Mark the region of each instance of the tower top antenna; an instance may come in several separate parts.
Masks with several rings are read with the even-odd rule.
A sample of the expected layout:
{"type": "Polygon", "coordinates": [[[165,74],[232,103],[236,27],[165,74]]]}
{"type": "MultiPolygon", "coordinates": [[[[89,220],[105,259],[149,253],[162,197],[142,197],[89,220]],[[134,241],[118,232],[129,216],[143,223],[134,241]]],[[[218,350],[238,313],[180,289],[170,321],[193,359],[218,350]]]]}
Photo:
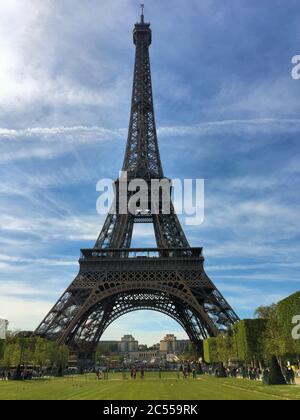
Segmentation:
{"type": "Polygon", "coordinates": [[[145,5],[143,4],[140,5],[141,7],[142,12],[141,17],[141,22],[144,23],[144,9],[145,5]]]}

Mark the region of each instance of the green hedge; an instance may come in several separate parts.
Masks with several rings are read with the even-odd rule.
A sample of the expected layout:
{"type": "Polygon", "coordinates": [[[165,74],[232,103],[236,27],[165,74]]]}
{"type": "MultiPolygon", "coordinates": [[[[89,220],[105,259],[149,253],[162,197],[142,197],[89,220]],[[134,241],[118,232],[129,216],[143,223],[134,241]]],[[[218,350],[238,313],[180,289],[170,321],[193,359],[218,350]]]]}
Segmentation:
{"type": "Polygon", "coordinates": [[[292,331],[295,326],[292,323],[293,318],[296,316],[300,316],[300,291],[294,294],[283,300],[278,303],[277,308],[278,320],[282,335],[284,339],[285,345],[285,353],[295,355],[300,355],[300,340],[294,340],[292,336],[292,331]]]}
{"type": "Polygon", "coordinates": [[[263,358],[264,354],[264,338],[266,326],[266,321],[261,319],[247,319],[240,322],[233,326],[234,336],[234,340],[237,351],[237,355],[238,359],[242,360],[249,363],[256,359],[258,360],[263,358]]]}
{"type": "Polygon", "coordinates": [[[217,339],[215,338],[209,338],[205,340],[204,340],[203,344],[204,352],[204,360],[207,364],[211,364],[218,363],[219,361],[217,345],[217,339]]]}
{"type": "Polygon", "coordinates": [[[247,319],[235,324],[227,334],[221,334],[217,337],[204,340],[204,361],[209,364],[221,362],[226,363],[231,359],[237,359],[249,363],[253,361],[257,361],[263,359],[264,352],[263,345],[263,341],[266,324],[266,320],[256,319],[247,319]]]}

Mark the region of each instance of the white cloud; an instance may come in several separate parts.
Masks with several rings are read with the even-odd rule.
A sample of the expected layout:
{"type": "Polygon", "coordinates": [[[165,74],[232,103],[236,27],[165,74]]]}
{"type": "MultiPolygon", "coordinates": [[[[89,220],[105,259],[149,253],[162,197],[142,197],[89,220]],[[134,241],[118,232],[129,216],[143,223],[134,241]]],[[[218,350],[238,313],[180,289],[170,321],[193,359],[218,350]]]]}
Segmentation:
{"type": "Polygon", "coordinates": [[[0,282],[0,296],[5,297],[15,296],[13,297],[21,296],[25,297],[42,296],[49,296],[49,289],[43,285],[39,284],[34,287],[23,282],[17,281],[9,281],[5,282],[0,282]]]}
{"type": "Polygon", "coordinates": [[[286,297],[286,295],[278,293],[279,294],[271,294],[261,291],[260,294],[252,294],[236,296],[237,295],[229,295],[225,296],[230,303],[232,307],[237,308],[241,311],[245,311],[249,312],[253,316],[256,309],[260,306],[267,306],[271,304],[276,303],[286,297]]]}
{"type": "Polygon", "coordinates": [[[86,127],[80,126],[78,127],[64,127],[42,128],[32,128],[20,130],[16,130],[0,129],[0,146],[1,150],[0,163],[9,163],[17,161],[25,161],[29,159],[50,160],[54,159],[66,154],[71,154],[88,146],[95,146],[107,141],[118,140],[122,137],[119,130],[110,130],[99,127],[86,127]]]}
{"type": "Polygon", "coordinates": [[[56,138],[60,141],[64,135],[63,141],[74,143],[74,142],[79,143],[95,142],[99,141],[99,138],[106,140],[117,137],[121,138],[123,133],[119,130],[111,130],[95,126],[81,126],[65,127],[37,127],[17,130],[0,128],[0,138],[11,140],[14,139],[20,139],[22,142],[34,139],[41,141],[54,142],[56,138]]]}
{"type": "Polygon", "coordinates": [[[42,266],[51,267],[73,267],[78,265],[76,258],[63,259],[57,258],[27,258],[20,256],[15,256],[0,254],[0,264],[5,264],[6,268],[10,267],[16,270],[24,270],[24,265],[42,266]]]}
{"type": "Polygon", "coordinates": [[[278,135],[285,134],[292,134],[299,133],[300,129],[300,119],[283,119],[261,118],[263,119],[233,120],[224,120],[200,123],[192,126],[184,126],[162,127],[157,131],[163,136],[197,136],[222,135],[254,136],[266,134],[274,134],[278,135]]]}
{"type": "Polygon", "coordinates": [[[286,77],[276,78],[278,79],[271,78],[261,81],[257,81],[247,84],[243,82],[235,80],[232,82],[225,81],[219,92],[211,101],[207,108],[207,115],[250,115],[256,118],[281,118],[298,114],[299,104],[297,92],[295,88],[295,84],[287,72],[286,77]]]}
{"type": "Polygon", "coordinates": [[[205,222],[200,228],[208,229],[212,228],[227,229],[237,233],[240,231],[240,227],[243,226],[243,231],[261,232],[261,228],[266,233],[272,231],[275,235],[274,240],[278,235],[282,238],[288,235],[294,234],[296,228],[299,224],[300,220],[300,214],[297,204],[292,207],[287,204],[283,204],[279,202],[274,198],[243,200],[238,196],[228,195],[224,195],[221,200],[221,193],[217,196],[206,197],[206,205],[207,209],[205,222]],[[276,234],[274,226],[280,227],[280,231],[276,234]]]}
{"type": "Polygon", "coordinates": [[[75,216],[56,218],[43,217],[37,218],[31,218],[30,216],[21,218],[11,215],[6,215],[2,214],[0,217],[0,226],[3,231],[26,234],[33,234],[41,238],[41,240],[51,241],[61,239],[72,241],[85,241],[96,240],[97,233],[103,221],[99,216],[75,216]]]}
{"type": "Polygon", "coordinates": [[[282,268],[300,268],[300,263],[294,262],[287,263],[275,262],[266,262],[258,263],[254,262],[251,264],[238,264],[238,263],[234,265],[230,264],[226,265],[227,264],[219,265],[207,265],[207,269],[211,271],[217,272],[222,271],[222,272],[231,271],[258,270],[267,270],[271,268],[273,268],[276,270],[282,268]]]}
{"type": "MultiPolygon", "coordinates": [[[[94,50],[90,51],[85,45],[86,39],[89,47],[93,46],[94,38],[105,45],[111,30],[118,21],[118,29],[125,28],[124,16],[134,11],[130,1],[123,0],[126,6],[122,14],[114,14],[114,10],[118,9],[118,4],[113,5],[109,0],[102,0],[101,5],[95,0],[90,6],[94,9],[94,13],[90,14],[90,7],[87,8],[79,3],[75,7],[59,1],[46,0],[42,2],[38,0],[13,0],[7,1],[3,0],[0,4],[0,54],[1,58],[0,67],[0,109],[4,112],[25,112],[31,107],[33,112],[46,106],[56,108],[62,105],[66,107],[105,106],[105,107],[116,106],[128,93],[128,73],[126,67],[114,72],[113,60],[94,60],[94,50]],[[89,79],[94,78],[97,71],[97,82],[96,86],[89,83],[89,79]],[[84,69],[89,66],[89,75],[85,76],[84,69]],[[112,80],[109,79],[112,72],[112,80]]],[[[117,33],[118,38],[123,35],[117,33]]]]}
{"type": "MultiPolygon", "coordinates": [[[[0,228],[5,232],[9,232],[17,234],[32,234],[38,237],[43,241],[55,241],[59,239],[70,241],[96,241],[98,232],[99,234],[105,219],[101,216],[73,215],[58,218],[50,217],[32,217],[29,215],[25,215],[21,218],[13,215],[5,214],[0,214],[0,228]]],[[[153,227],[144,226],[140,225],[135,229],[134,236],[142,240],[149,238],[149,234],[153,231],[153,227]]]]}
{"type": "MultiPolygon", "coordinates": [[[[98,126],[71,126],[69,127],[60,126],[56,127],[36,127],[16,130],[12,129],[0,128],[1,151],[0,162],[5,163],[30,159],[51,160],[65,154],[70,154],[88,145],[93,146],[97,145],[101,142],[105,142],[115,140],[123,140],[125,145],[126,129],[122,128],[112,130],[98,126]],[[13,141],[19,142],[13,146],[13,141]]],[[[211,135],[217,136],[232,135],[257,137],[259,135],[274,135],[293,134],[300,132],[300,120],[294,119],[258,119],[254,120],[229,120],[209,122],[188,126],[160,127],[158,132],[161,137],[175,137],[198,136],[205,137],[211,135]]],[[[271,137],[265,141],[274,141],[271,137]]]]}
{"type": "MultiPolygon", "coordinates": [[[[232,120],[225,120],[205,122],[189,126],[162,126],[158,128],[158,132],[162,137],[187,136],[192,136],[225,135],[229,134],[234,135],[240,135],[277,134],[294,134],[300,132],[300,119],[278,119],[266,119],[232,120]]],[[[121,128],[112,130],[104,127],[94,126],[59,126],[57,127],[35,127],[24,129],[12,129],[0,128],[0,138],[5,139],[19,139],[22,141],[31,140],[34,138],[43,141],[53,142],[57,138],[63,137],[65,142],[80,143],[93,142],[97,141],[94,136],[107,140],[112,138],[123,138],[127,131],[125,128],[121,128]]]]}
{"type": "Polygon", "coordinates": [[[23,330],[34,330],[40,323],[49,311],[54,304],[45,299],[39,300],[30,299],[26,300],[22,298],[8,296],[4,296],[0,295],[0,304],[2,315],[6,319],[10,322],[9,329],[16,330],[20,329],[23,330]]]}

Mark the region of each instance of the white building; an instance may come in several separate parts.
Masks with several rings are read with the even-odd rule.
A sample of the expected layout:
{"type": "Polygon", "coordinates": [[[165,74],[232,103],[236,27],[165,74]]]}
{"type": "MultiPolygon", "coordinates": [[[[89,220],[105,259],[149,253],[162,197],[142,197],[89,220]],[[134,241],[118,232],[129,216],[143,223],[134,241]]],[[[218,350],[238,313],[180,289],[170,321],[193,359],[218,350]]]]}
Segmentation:
{"type": "Polygon", "coordinates": [[[184,352],[187,347],[189,344],[189,340],[177,340],[177,338],[172,334],[167,334],[164,338],[164,339],[160,341],[160,351],[163,353],[173,354],[180,353],[184,352]]]}
{"type": "Polygon", "coordinates": [[[119,349],[120,353],[129,353],[138,352],[138,348],[139,346],[138,341],[131,335],[125,335],[121,340],[121,341],[119,344],[119,349]]]}
{"type": "Polygon", "coordinates": [[[7,320],[1,319],[0,320],[0,339],[5,340],[6,338],[7,331],[8,325],[9,324],[7,320]]]}

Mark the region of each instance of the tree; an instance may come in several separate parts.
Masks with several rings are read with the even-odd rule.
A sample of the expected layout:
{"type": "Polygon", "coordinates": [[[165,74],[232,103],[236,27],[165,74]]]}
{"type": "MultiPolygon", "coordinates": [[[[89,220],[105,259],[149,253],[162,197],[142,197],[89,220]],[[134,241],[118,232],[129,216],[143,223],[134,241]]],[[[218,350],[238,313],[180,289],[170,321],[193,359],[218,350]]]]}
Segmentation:
{"type": "Polygon", "coordinates": [[[20,336],[13,336],[6,341],[3,358],[3,364],[5,367],[9,367],[21,365],[30,365],[34,364],[34,356],[35,352],[36,338],[27,338],[20,336]]]}
{"type": "Polygon", "coordinates": [[[51,343],[49,355],[50,361],[52,368],[56,368],[59,376],[62,376],[63,371],[65,368],[68,362],[69,356],[69,350],[67,346],[60,346],[56,343],[52,342],[54,343],[51,343]]]}
{"type": "Polygon", "coordinates": [[[216,339],[217,345],[217,349],[218,361],[224,363],[226,366],[232,358],[236,357],[236,354],[234,350],[233,339],[231,331],[226,332],[228,333],[219,334],[219,335],[216,339]]]}
{"type": "Polygon", "coordinates": [[[39,337],[28,337],[26,334],[18,333],[16,334],[11,334],[5,341],[4,346],[0,347],[0,359],[1,357],[1,348],[2,350],[2,365],[7,368],[14,367],[19,367],[18,371],[20,372],[20,366],[32,366],[49,367],[56,368],[61,375],[69,360],[69,349],[65,346],[60,346],[56,343],[39,337]]]}
{"type": "Polygon", "coordinates": [[[34,363],[42,368],[45,367],[49,367],[51,364],[51,354],[53,343],[44,339],[40,338],[39,336],[36,341],[34,356],[34,363]]]}
{"type": "Polygon", "coordinates": [[[106,359],[109,355],[110,353],[108,351],[104,350],[99,347],[98,347],[95,354],[95,363],[97,364],[101,364],[105,358],[106,359]]]}
{"type": "Polygon", "coordinates": [[[194,360],[198,360],[199,356],[197,353],[197,351],[191,342],[189,342],[185,348],[185,349],[181,355],[180,354],[180,359],[182,359],[183,361],[190,360],[188,361],[194,360]]]}
{"type": "Polygon", "coordinates": [[[208,364],[212,364],[217,363],[219,362],[218,351],[218,346],[217,339],[215,338],[207,338],[209,339],[205,339],[203,343],[204,347],[204,361],[208,364]]]}
{"type": "Polygon", "coordinates": [[[266,326],[266,321],[263,319],[247,319],[241,321],[233,326],[232,329],[233,338],[232,339],[233,343],[233,347],[237,358],[247,363],[254,363],[262,361],[264,358],[264,345],[266,326]]]}
{"type": "Polygon", "coordinates": [[[3,358],[3,366],[7,368],[8,368],[19,365],[20,364],[21,356],[21,350],[18,342],[10,342],[5,345],[5,348],[3,358]]]}
{"type": "Polygon", "coordinates": [[[257,318],[265,320],[265,327],[263,341],[263,350],[265,359],[269,359],[270,355],[275,355],[279,358],[286,353],[286,344],[285,335],[281,325],[280,324],[278,316],[278,306],[275,304],[272,305],[263,307],[263,306],[258,308],[255,313],[257,318]]]}

